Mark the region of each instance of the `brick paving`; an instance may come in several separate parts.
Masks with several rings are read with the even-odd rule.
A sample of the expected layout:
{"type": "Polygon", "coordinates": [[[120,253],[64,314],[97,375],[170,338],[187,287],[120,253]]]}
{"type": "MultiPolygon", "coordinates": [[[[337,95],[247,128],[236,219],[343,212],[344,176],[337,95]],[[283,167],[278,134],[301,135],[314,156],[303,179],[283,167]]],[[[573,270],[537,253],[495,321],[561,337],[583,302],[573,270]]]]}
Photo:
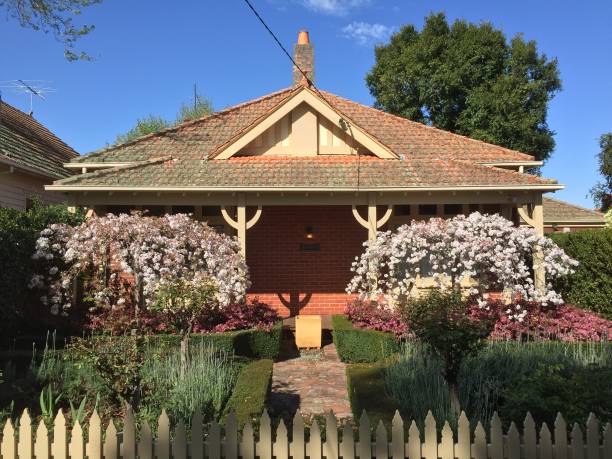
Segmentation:
{"type": "Polygon", "coordinates": [[[271,412],[286,419],[291,419],[298,407],[306,421],[311,420],[315,417],[324,415],[331,410],[338,419],[346,422],[352,420],[352,415],[346,383],[345,364],[341,362],[336,351],[334,344],[330,343],[325,345],[320,351],[302,351],[301,356],[294,355],[290,358],[274,363],[270,404],[271,412]]]}

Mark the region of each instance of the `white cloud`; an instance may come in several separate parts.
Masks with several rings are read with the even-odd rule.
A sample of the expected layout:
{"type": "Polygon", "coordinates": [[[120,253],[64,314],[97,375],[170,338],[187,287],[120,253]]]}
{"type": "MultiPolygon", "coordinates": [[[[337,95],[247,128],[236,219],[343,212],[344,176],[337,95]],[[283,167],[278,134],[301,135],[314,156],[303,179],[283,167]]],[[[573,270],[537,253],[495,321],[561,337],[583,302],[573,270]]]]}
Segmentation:
{"type": "Polygon", "coordinates": [[[368,4],[372,0],[300,0],[301,3],[307,8],[313,11],[326,14],[342,16],[346,14],[351,10],[368,4]]]}
{"type": "Polygon", "coordinates": [[[387,26],[380,24],[374,24],[363,22],[353,22],[342,28],[343,37],[356,41],[359,45],[367,45],[371,43],[385,41],[394,32],[396,28],[392,26],[387,26]]]}

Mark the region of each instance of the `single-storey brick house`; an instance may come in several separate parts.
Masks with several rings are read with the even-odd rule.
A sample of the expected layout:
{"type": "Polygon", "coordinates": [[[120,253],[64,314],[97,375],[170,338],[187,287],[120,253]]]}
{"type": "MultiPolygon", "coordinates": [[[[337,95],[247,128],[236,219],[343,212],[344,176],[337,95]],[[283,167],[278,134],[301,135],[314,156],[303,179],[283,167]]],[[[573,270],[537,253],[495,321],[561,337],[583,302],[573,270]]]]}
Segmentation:
{"type": "Polygon", "coordinates": [[[564,188],[555,181],[524,173],[528,169],[542,164],[529,155],[451,133],[398,117],[315,88],[310,83],[314,76],[313,49],[306,32],[301,32],[295,48],[296,61],[309,78],[294,68],[291,87],[139,139],[75,159],[66,165],[82,174],[58,181],[47,189],[66,193],[76,205],[88,206],[98,213],[115,212],[131,208],[147,209],[153,215],[168,212],[187,212],[239,237],[249,267],[253,284],[250,294],[276,307],[283,315],[336,313],[343,311],[348,299],[344,289],[351,277],[350,266],[366,239],[375,238],[377,230],[396,227],[413,219],[455,215],[475,211],[498,212],[519,224],[519,216],[543,233],[542,194],[564,188]]]}
{"type": "Polygon", "coordinates": [[[595,210],[585,208],[563,201],[544,196],[543,202],[544,230],[546,233],[559,232],[571,232],[595,229],[600,229],[606,227],[605,217],[603,213],[595,210]]]}

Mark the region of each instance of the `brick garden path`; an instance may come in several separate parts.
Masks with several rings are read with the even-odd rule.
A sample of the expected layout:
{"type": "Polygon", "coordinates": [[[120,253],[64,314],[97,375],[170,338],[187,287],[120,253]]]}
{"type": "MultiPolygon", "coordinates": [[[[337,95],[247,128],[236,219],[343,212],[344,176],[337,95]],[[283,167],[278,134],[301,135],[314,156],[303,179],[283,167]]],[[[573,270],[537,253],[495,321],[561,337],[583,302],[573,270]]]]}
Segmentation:
{"type": "Polygon", "coordinates": [[[324,346],[321,351],[305,353],[301,356],[274,363],[270,404],[271,411],[277,415],[290,419],[298,408],[306,419],[311,419],[315,416],[323,415],[332,410],[338,420],[352,421],[352,415],[346,383],[345,364],[340,361],[333,342],[324,346]]]}

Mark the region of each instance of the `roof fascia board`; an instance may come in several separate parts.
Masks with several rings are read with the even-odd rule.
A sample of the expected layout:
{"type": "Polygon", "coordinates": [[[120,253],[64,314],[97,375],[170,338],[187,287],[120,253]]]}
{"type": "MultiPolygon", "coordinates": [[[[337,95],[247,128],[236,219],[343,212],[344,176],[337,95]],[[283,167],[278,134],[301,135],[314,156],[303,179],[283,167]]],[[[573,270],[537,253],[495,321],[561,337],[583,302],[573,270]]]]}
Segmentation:
{"type": "MultiPolygon", "coordinates": [[[[303,102],[308,104],[340,129],[344,130],[340,123],[340,120],[337,113],[325,103],[314,93],[306,88],[304,88],[284,102],[265,118],[249,128],[249,130],[230,142],[227,146],[224,147],[212,158],[221,160],[230,158],[273,125],[303,102]]],[[[395,154],[385,146],[368,135],[363,130],[352,122],[352,133],[355,140],[360,143],[378,157],[385,159],[398,158],[395,154]]]]}
{"type": "Polygon", "coordinates": [[[274,192],[354,192],[390,192],[397,191],[401,192],[438,191],[510,191],[521,190],[542,191],[559,190],[566,187],[557,183],[549,185],[519,185],[501,186],[497,185],[487,186],[436,187],[378,187],[374,188],[338,187],[196,187],[171,187],[101,186],[88,186],[46,185],[45,189],[49,191],[97,191],[160,192],[164,191],[171,192],[274,192]]]}
{"type": "Polygon", "coordinates": [[[104,163],[100,162],[83,162],[81,163],[71,162],[68,163],[64,163],[63,166],[68,169],[83,169],[81,168],[96,169],[118,167],[130,166],[135,162],[108,162],[104,163]]]}
{"type": "Polygon", "coordinates": [[[485,166],[495,166],[504,167],[502,166],[510,167],[523,166],[534,167],[538,167],[544,165],[543,161],[513,161],[509,162],[499,161],[489,161],[485,162],[479,162],[478,164],[485,166]]]}

